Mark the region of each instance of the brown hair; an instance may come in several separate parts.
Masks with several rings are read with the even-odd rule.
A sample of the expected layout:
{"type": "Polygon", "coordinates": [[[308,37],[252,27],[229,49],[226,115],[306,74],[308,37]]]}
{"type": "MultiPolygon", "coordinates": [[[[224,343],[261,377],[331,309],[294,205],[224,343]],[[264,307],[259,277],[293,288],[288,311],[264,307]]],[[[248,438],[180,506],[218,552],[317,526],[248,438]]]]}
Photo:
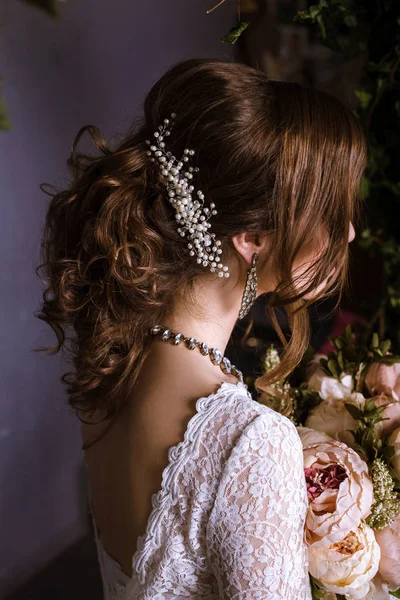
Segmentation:
{"type": "Polygon", "coordinates": [[[259,391],[289,374],[300,361],[308,345],[310,332],[307,308],[315,299],[338,293],[338,305],[347,282],[349,225],[360,217],[360,182],[365,168],[367,147],[361,125],[350,109],[328,93],[293,82],[270,80],[263,72],[241,64],[206,58],[185,60],[171,67],[153,86],[144,101],[144,118],[139,119],[112,151],[97,128],[88,124],[77,133],[68,163],[72,171],[72,180],[67,188],[52,194],[46,217],[42,248],[43,268],[47,281],[39,318],[47,322],[57,334],[57,345],[40,349],[54,353],[67,348],[67,327],[72,327],[74,334],[70,340],[75,372],[63,375],[72,408],[89,415],[99,408],[109,417],[116,417],[150,349],[150,326],[162,321],[177,289],[190,294],[195,278],[208,271],[188,254],[187,241],[178,234],[172,206],[168,201],[157,163],[151,162],[146,142],[173,111],[177,114],[171,136],[167,139],[168,149],[178,158],[187,146],[197,151],[190,163],[199,167],[194,182],[205,194],[206,202],[214,202],[219,213],[212,217],[212,230],[222,242],[223,258],[238,257],[230,238],[241,232],[272,232],[274,253],[269,257],[270,265],[279,275],[279,285],[269,298],[267,313],[284,346],[280,365],[255,381],[259,391]],[[321,225],[326,229],[329,241],[324,252],[312,267],[310,286],[296,293],[292,276],[293,261],[303,244],[312,239],[321,225]],[[76,144],[86,130],[101,154],[92,156],[76,152],[76,144]],[[303,298],[328,276],[334,264],[338,273],[328,288],[311,301],[303,298]],[[284,306],[288,316],[291,335],[287,341],[275,317],[275,307],[284,306]]]}

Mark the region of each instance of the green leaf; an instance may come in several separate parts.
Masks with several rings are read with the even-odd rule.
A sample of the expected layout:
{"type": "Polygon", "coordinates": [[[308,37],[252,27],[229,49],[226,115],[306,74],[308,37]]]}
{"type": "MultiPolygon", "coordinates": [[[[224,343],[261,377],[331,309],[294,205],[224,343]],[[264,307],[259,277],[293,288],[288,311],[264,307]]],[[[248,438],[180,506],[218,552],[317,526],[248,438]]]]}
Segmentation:
{"type": "Polygon", "coordinates": [[[354,419],[358,420],[359,419],[363,416],[363,414],[355,405],[347,403],[344,403],[345,407],[354,419]]]}
{"type": "Polygon", "coordinates": [[[309,574],[311,587],[312,596],[313,600],[321,600],[325,594],[325,591],[320,581],[314,578],[310,575],[309,574]]]}
{"type": "Polygon", "coordinates": [[[348,429],[349,430],[344,430],[347,432],[351,433],[353,437],[353,438],[355,442],[356,436],[356,431],[348,429]]]}
{"type": "Polygon", "coordinates": [[[245,21],[241,21],[238,25],[230,29],[230,31],[220,40],[224,42],[228,42],[234,44],[243,32],[249,25],[249,22],[245,21]]]}
{"type": "Polygon", "coordinates": [[[375,439],[375,435],[373,430],[371,429],[366,429],[363,436],[363,442],[366,443],[368,448],[373,448],[375,439]]]}
{"type": "Polygon", "coordinates": [[[388,352],[391,346],[391,341],[392,340],[389,339],[385,340],[381,343],[380,348],[384,356],[388,352]]]}
{"type": "Polygon", "coordinates": [[[335,347],[340,350],[341,349],[344,347],[344,344],[340,337],[335,337],[337,338],[332,338],[332,342],[335,347]]]}
{"type": "MultiPolygon", "coordinates": [[[[3,100],[1,96],[0,97],[0,130],[11,130],[12,127],[11,124],[7,110],[3,100]]],[[[0,78],[1,82],[2,78],[0,78]]]]}
{"type": "Polygon", "coordinates": [[[355,14],[348,14],[344,16],[344,22],[347,26],[348,27],[354,27],[358,25],[357,19],[355,14]]]}
{"type": "Polygon", "coordinates": [[[60,17],[60,13],[59,6],[60,2],[66,0],[20,0],[23,2],[44,11],[49,15],[54,18],[60,17]]]}
{"type": "Polygon", "coordinates": [[[395,355],[391,356],[386,356],[375,362],[379,362],[388,365],[392,365],[398,363],[400,363],[400,357],[395,355]]]}
{"type": "Polygon", "coordinates": [[[377,90],[379,91],[381,87],[385,84],[385,79],[381,77],[377,79],[377,90]]]}
{"type": "Polygon", "coordinates": [[[293,17],[293,21],[296,22],[303,23],[306,21],[311,19],[311,18],[310,14],[306,11],[298,11],[296,15],[293,17]]]}
{"type": "Polygon", "coordinates": [[[352,333],[351,326],[350,324],[347,324],[344,330],[344,336],[347,341],[350,342],[353,340],[354,334],[352,333]]]}
{"type": "Polygon", "coordinates": [[[363,446],[359,445],[361,444],[356,443],[355,446],[356,451],[360,454],[365,454],[366,452],[366,451],[363,446]]]}
{"type": "Polygon", "coordinates": [[[395,591],[391,591],[390,594],[392,596],[396,598],[400,598],[400,588],[395,591]]]}
{"type": "Polygon", "coordinates": [[[334,377],[339,378],[340,374],[339,370],[337,366],[337,362],[334,360],[332,359],[328,361],[328,367],[334,377]]]}
{"type": "Polygon", "coordinates": [[[370,195],[370,179],[365,175],[363,175],[361,179],[360,188],[360,196],[363,201],[365,201],[370,195]]]}
{"type": "Polygon", "coordinates": [[[354,94],[356,95],[360,102],[360,106],[362,110],[365,110],[370,104],[373,97],[371,93],[364,90],[354,90],[354,94]]]}
{"type": "Polygon", "coordinates": [[[322,15],[318,14],[316,18],[317,21],[320,28],[321,35],[324,40],[325,40],[327,36],[324,21],[322,15]]]}
{"type": "Polygon", "coordinates": [[[375,332],[374,331],[372,338],[371,344],[371,348],[375,349],[379,347],[379,337],[377,333],[375,332]]]}
{"type": "Polygon", "coordinates": [[[309,8],[309,12],[312,19],[315,19],[320,13],[320,7],[317,5],[311,5],[309,8]]]}
{"type": "Polygon", "coordinates": [[[393,456],[395,452],[395,447],[393,446],[386,446],[382,451],[383,458],[384,457],[388,462],[393,456]]]}

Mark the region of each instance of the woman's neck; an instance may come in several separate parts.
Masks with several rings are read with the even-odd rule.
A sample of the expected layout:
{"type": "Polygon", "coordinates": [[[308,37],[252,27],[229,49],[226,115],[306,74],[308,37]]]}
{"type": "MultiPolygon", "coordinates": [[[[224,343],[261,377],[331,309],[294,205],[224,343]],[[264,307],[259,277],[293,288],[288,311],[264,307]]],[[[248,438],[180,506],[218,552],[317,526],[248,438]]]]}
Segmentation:
{"type": "MultiPolygon", "coordinates": [[[[242,293],[240,286],[230,281],[220,279],[216,281],[208,280],[196,282],[191,301],[177,297],[169,314],[158,324],[170,329],[175,333],[181,333],[187,337],[191,337],[208,345],[209,349],[216,348],[224,355],[230,337],[238,317],[242,293]]],[[[227,379],[222,373],[219,366],[214,365],[208,356],[203,356],[197,348],[191,351],[183,343],[176,345],[163,342],[156,336],[151,350],[152,358],[156,363],[173,371],[177,369],[190,373],[197,372],[211,381],[216,380],[227,379]]],[[[232,375],[227,378],[232,380],[232,375]]]]}
{"type": "Polygon", "coordinates": [[[186,336],[195,338],[199,341],[207,344],[209,348],[213,347],[217,348],[224,354],[233,329],[237,320],[240,306],[242,291],[239,286],[227,281],[222,282],[221,279],[215,281],[203,280],[198,282],[193,292],[191,301],[177,297],[173,307],[164,322],[160,324],[186,336]]]}

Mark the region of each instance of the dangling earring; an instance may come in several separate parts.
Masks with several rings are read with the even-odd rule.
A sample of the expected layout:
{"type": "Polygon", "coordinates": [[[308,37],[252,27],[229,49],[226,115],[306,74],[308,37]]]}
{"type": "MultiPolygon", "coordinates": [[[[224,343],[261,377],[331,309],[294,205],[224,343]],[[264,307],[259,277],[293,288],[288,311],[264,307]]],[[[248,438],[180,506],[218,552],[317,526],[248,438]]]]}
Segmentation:
{"type": "Polygon", "coordinates": [[[241,306],[238,317],[240,319],[247,315],[250,309],[256,298],[257,286],[257,278],[256,265],[258,261],[258,253],[253,253],[252,258],[251,267],[248,269],[247,274],[246,282],[244,292],[242,298],[241,306]]]}

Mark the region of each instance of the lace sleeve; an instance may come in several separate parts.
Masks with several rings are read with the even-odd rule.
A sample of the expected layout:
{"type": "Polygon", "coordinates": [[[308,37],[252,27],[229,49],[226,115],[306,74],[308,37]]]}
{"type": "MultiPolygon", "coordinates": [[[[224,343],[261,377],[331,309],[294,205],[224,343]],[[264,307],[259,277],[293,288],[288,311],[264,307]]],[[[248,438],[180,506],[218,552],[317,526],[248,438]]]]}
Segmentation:
{"type": "Polygon", "coordinates": [[[295,426],[289,419],[271,410],[258,416],[244,429],[225,464],[207,527],[207,550],[210,567],[218,582],[219,593],[222,600],[311,600],[311,592],[308,570],[308,562],[304,532],[304,526],[307,508],[307,494],[303,466],[302,444],[295,426]]]}

